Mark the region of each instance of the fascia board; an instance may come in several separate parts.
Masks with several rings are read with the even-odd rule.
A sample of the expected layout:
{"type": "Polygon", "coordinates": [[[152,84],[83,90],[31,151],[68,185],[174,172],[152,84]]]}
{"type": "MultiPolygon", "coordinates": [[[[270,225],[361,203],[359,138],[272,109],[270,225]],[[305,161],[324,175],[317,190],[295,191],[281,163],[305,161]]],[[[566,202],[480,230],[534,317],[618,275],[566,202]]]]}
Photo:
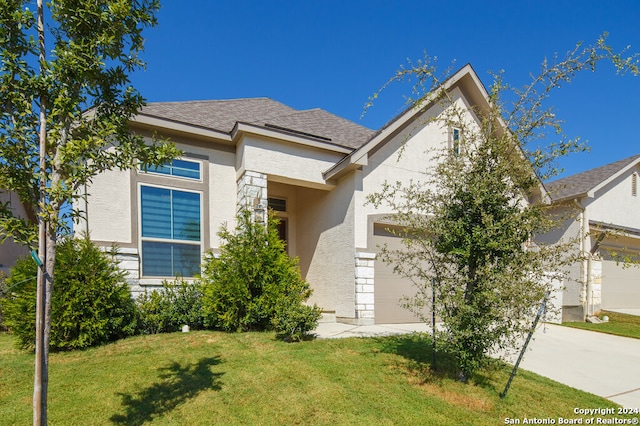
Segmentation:
{"type": "Polygon", "coordinates": [[[364,155],[356,160],[351,156],[347,156],[330,168],[322,173],[323,177],[326,181],[333,181],[339,178],[348,172],[359,168],[368,164],[368,157],[364,155]]]}
{"type": "Polygon", "coordinates": [[[134,123],[159,129],[165,129],[177,132],[182,133],[220,140],[227,142],[232,142],[231,136],[227,133],[198,126],[191,125],[184,123],[139,113],[130,121],[134,123]]]}

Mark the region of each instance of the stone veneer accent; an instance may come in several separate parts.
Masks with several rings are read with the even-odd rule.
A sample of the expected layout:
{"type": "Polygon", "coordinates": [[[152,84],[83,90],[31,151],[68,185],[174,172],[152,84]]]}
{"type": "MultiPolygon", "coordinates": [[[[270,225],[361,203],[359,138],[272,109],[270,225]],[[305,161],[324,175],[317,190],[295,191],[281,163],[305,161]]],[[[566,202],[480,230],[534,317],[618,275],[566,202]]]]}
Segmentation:
{"type": "Polygon", "coordinates": [[[355,314],[356,322],[361,325],[370,325],[374,324],[375,315],[374,304],[374,262],[376,257],[376,253],[364,252],[355,252],[355,314]]]}
{"type": "Polygon", "coordinates": [[[248,209],[253,211],[258,210],[256,218],[259,222],[266,222],[267,206],[267,175],[258,172],[250,171],[245,171],[237,183],[237,195],[238,211],[248,209]]]}
{"type": "MultiPolygon", "coordinates": [[[[591,262],[591,305],[587,306],[586,314],[591,315],[600,310],[602,302],[602,274],[603,262],[601,257],[597,256],[593,256],[591,262]]],[[[586,304],[589,299],[586,294],[587,290],[587,284],[581,287],[580,298],[581,302],[586,304]]]]}

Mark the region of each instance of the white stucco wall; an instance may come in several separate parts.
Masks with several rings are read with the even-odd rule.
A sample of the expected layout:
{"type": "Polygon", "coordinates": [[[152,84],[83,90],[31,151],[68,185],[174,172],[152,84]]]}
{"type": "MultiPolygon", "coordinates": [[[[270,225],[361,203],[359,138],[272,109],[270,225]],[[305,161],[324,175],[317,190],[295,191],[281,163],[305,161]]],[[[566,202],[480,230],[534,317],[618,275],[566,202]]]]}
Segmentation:
{"type": "MultiPolygon", "coordinates": [[[[90,237],[94,240],[109,242],[132,243],[131,200],[131,171],[110,170],[102,173],[93,178],[91,184],[87,185],[88,201],[87,207],[81,200],[79,204],[80,209],[86,208],[90,237]]],[[[77,234],[86,230],[86,222],[82,222],[73,226],[77,234]]]]}
{"type": "MultiPolygon", "coordinates": [[[[584,222],[583,213],[570,203],[568,206],[559,206],[551,213],[559,221],[558,226],[544,235],[536,236],[536,242],[547,244],[568,243],[573,242],[572,246],[575,251],[570,254],[577,255],[584,250],[583,246],[589,246],[589,241],[588,237],[581,241],[581,236],[584,235],[581,228],[584,222]]],[[[557,306],[578,306],[582,304],[581,293],[584,287],[584,277],[583,271],[586,267],[585,261],[579,261],[569,266],[568,271],[569,277],[563,282],[559,284],[561,295],[556,298],[557,306]]]]}
{"type": "Polygon", "coordinates": [[[225,223],[231,230],[235,225],[235,221],[237,197],[237,192],[235,162],[235,154],[231,152],[218,151],[214,150],[207,150],[201,153],[209,156],[209,160],[208,164],[209,170],[209,204],[208,208],[209,222],[210,246],[215,249],[219,248],[221,243],[220,239],[217,234],[225,223]]]}
{"type": "MultiPolygon", "coordinates": [[[[0,270],[6,274],[8,274],[10,269],[18,258],[27,255],[29,251],[26,247],[15,243],[12,238],[8,238],[5,242],[0,244],[0,270]]],[[[24,208],[20,202],[18,196],[14,193],[9,193],[0,191],[0,202],[5,203],[10,202],[14,216],[23,218],[27,216],[24,208]]]]}
{"type": "MultiPolygon", "coordinates": [[[[368,247],[367,240],[369,236],[368,216],[393,213],[388,206],[375,207],[366,203],[367,196],[380,190],[385,182],[394,183],[399,181],[407,185],[411,180],[425,182],[425,172],[435,161],[434,156],[437,150],[441,150],[447,147],[449,143],[449,130],[442,127],[441,123],[432,119],[442,113],[441,105],[435,105],[419,117],[408,127],[400,132],[378,150],[369,156],[367,165],[362,168],[362,189],[356,193],[356,200],[355,204],[356,216],[355,247],[368,247]]],[[[462,109],[466,108],[466,103],[461,92],[457,89],[452,92],[456,107],[462,109]]],[[[475,121],[473,114],[469,113],[464,118],[470,127],[475,121]]]]}
{"type": "MultiPolygon", "coordinates": [[[[89,228],[92,239],[100,241],[131,243],[137,241],[137,235],[133,235],[135,227],[131,223],[133,206],[131,202],[132,190],[135,190],[135,181],[138,175],[144,176],[144,172],[110,170],[102,173],[95,177],[92,184],[88,186],[89,199],[88,208],[89,228]]],[[[237,195],[235,161],[235,153],[199,145],[193,145],[185,141],[174,141],[177,147],[185,153],[184,159],[194,154],[194,159],[202,163],[202,167],[208,170],[209,201],[208,205],[209,231],[213,248],[220,246],[217,234],[223,224],[229,222],[233,225],[236,212],[236,199],[237,195]]],[[[191,181],[178,178],[166,178],[167,186],[179,189],[191,181]]],[[[82,231],[86,228],[84,222],[75,226],[76,231],[82,231]]],[[[81,201],[80,208],[84,207],[81,201]]],[[[138,217],[134,214],[134,220],[138,217]]]]}
{"type": "Polygon", "coordinates": [[[323,187],[327,185],[321,174],[344,157],[344,154],[306,146],[254,136],[245,136],[238,145],[237,169],[240,173],[245,170],[255,170],[268,175],[270,180],[287,182],[288,181],[311,187],[323,187]]]}
{"type": "Polygon", "coordinates": [[[582,201],[587,207],[590,220],[635,229],[640,229],[640,215],[637,214],[640,209],[640,189],[635,197],[632,194],[632,172],[638,173],[640,170],[630,170],[627,173],[611,182],[595,193],[595,198],[582,201]]]}

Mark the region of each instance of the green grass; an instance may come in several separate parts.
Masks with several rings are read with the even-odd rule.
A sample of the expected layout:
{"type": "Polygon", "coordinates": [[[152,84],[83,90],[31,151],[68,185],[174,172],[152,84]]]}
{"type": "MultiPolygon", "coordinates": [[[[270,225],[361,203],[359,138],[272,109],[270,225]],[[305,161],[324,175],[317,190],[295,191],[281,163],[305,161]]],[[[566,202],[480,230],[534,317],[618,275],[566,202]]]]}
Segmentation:
{"type": "MultiPolygon", "coordinates": [[[[450,373],[431,370],[429,342],[416,335],[383,338],[318,340],[289,344],[276,340],[271,333],[229,334],[204,331],[135,337],[91,350],[50,354],[49,425],[130,425],[155,424],[196,425],[279,425],[283,424],[382,425],[505,425],[505,418],[572,418],[574,407],[611,407],[612,402],[521,370],[516,377],[506,398],[498,397],[507,380],[510,369],[500,365],[481,372],[467,385],[454,381],[450,373]]],[[[0,332],[0,424],[5,425],[25,425],[32,423],[31,402],[33,379],[33,355],[15,349],[12,336],[0,332]]],[[[441,355],[437,362],[445,364],[441,355]]]]}
{"type": "Polygon", "coordinates": [[[568,322],[562,324],[570,327],[594,331],[602,332],[604,333],[640,339],[640,316],[631,315],[607,311],[602,311],[597,315],[601,318],[605,315],[609,317],[609,322],[598,324],[583,322],[568,322]]]}

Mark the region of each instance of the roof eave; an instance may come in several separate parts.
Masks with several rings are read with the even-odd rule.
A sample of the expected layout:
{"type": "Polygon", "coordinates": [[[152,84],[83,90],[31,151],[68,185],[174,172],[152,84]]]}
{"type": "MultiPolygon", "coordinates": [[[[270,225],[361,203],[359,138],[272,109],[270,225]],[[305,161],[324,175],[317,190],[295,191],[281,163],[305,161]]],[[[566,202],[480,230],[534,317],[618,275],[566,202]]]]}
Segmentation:
{"type": "Polygon", "coordinates": [[[350,172],[358,169],[368,164],[368,158],[364,156],[357,158],[357,159],[350,155],[348,155],[329,169],[323,172],[323,178],[328,182],[333,182],[338,180],[350,172]]]}
{"type": "Polygon", "coordinates": [[[215,139],[231,143],[232,142],[232,138],[230,134],[217,130],[194,125],[183,122],[168,119],[142,113],[139,113],[131,119],[131,122],[146,128],[153,129],[162,129],[180,133],[190,134],[196,136],[215,139]]]}

